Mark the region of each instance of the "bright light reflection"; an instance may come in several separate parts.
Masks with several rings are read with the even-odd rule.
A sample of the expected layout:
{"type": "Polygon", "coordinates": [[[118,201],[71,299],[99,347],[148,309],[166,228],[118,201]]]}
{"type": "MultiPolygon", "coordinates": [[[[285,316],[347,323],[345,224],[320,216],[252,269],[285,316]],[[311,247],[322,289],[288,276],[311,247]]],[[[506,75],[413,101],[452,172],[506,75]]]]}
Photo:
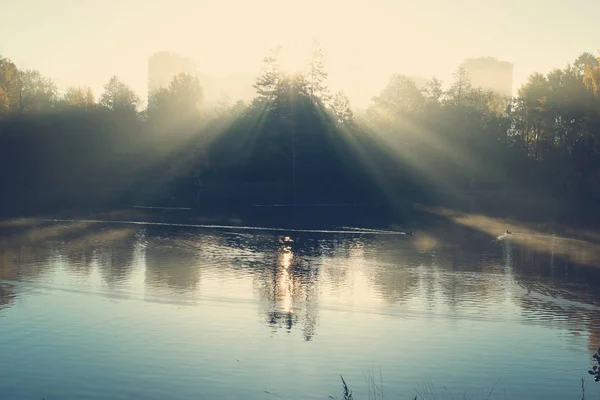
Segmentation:
{"type": "Polygon", "coordinates": [[[278,281],[278,285],[281,290],[280,292],[282,297],[281,302],[282,311],[285,313],[292,313],[293,303],[292,297],[294,285],[289,269],[291,265],[293,254],[291,246],[284,246],[280,254],[280,259],[279,268],[281,273],[278,281]]]}

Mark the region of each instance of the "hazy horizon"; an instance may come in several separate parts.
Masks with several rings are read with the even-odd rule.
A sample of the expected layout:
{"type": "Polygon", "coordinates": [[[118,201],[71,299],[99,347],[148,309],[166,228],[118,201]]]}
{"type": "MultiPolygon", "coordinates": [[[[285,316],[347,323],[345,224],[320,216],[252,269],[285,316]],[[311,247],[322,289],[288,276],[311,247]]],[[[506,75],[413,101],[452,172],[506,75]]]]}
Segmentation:
{"type": "Polygon", "coordinates": [[[449,3],[441,0],[414,3],[384,0],[318,3],[314,0],[306,2],[300,7],[270,0],[253,2],[172,0],[168,2],[132,0],[125,2],[109,1],[104,4],[71,0],[56,0],[51,4],[38,0],[24,0],[18,3],[0,5],[4,20],[0,28],[0,54],[11,59],[22,69],[36,69],[54,80],[61,90],[68,86],[90,85],[97,96],[111,75],[117,75],[143,98],[147,92],[147,63],[149,55],[161,51],[172,51],[193,59],[200,73],[223,77],[233,74],[256,74],[270,48],[282,43],[295,54],[289,63],[298,63],[313,39],[319,39],[325,51],[331,89],[345,89],[354,106],[363,107],[385,84],[392,73],[403,73],[411,76],[436,77],[447,83],[452,73],[465,58],[489,56],[514,64],[513,94],[533,72],[546,73],[556,67],[561,68],[585,51],[597,53],[600,43],[594,31],[594,18],[600,11],[600,3],[589,0],[577,0],[568,3],[531,1],[525,4],[515,0],[482,3],[472,0],[449,3]]]}

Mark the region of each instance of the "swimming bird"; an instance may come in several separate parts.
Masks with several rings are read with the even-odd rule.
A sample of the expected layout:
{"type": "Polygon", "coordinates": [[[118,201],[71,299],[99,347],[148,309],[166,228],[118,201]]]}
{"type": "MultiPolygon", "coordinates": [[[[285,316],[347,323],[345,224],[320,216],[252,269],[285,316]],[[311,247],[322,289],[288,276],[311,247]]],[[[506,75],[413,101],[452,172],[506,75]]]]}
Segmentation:
{"type": "Polygon", "coordinates": [[[413,236],[413,231],[409,231],[405,233],[408,234],[406,235],[413,236]]]}
{"type": "Polygon", "coordinates": [[[513,234],[508,230],[506,230],[506,234],[509,235],[513,234]]]}

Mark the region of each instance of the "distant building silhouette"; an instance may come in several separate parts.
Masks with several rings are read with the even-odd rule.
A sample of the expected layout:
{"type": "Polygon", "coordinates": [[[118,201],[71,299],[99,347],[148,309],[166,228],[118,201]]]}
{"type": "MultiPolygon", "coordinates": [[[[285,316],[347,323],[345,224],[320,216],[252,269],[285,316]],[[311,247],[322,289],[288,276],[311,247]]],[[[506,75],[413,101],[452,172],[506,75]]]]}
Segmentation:
{"type": "Polygon", "coordinates": [[[485,89],[489,89],[503,96],[512,97],[513,77],[513,64],[509,62],[500,61],[492,57],[468,58],[461,64],[469,76],[472,86],[485,89]]]}
{"type": "Polygon", "coordinates": [[[148,67],[148,98],[149,102],[152,95],[156,91],[169,85],[173,77],[181,73],[187,73],[194,76],[198,76],[196,66],[193,60],[179,55],[175,53],[163,51],[154,54],[149,58],[148,67]]]}

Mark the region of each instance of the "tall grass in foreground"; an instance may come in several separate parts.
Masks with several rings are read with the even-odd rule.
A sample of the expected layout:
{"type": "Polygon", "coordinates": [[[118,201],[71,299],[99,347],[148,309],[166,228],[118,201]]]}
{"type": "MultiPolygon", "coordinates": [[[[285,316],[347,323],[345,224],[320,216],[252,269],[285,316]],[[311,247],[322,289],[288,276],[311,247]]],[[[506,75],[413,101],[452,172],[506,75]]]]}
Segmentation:
{"type": "MultiPolygon", "coordinates": [[[[408,397],[402,397],[402,399],[417,400],[442,400],[446,399],[453,400],[491,400],[494,393],[499,382],[499,379],[489,392],[482,391],[480,394],[468,394],[466,390],[461,394],[456,396],[452,393],[444,385],[441,389],[435,387],[434,383],[419,384],[415,390],[415,394],[408,397]]],[[[365,379],[368,387],[368,400],[382,400],[389,399],[384,394],[381,372],[380,371],[378,380],[371,369],[368,374],[364,374],[365,379]]],[[[333,396],[329,396],[330,399],[337,400],[355,400],[353,393],[342,375],[340,375],[342,383],[342,397],[333,396]]],[[[596,364],[588,372],[595,377],[595,382],[600,382],[600,348],[593,357],[596,364]]],[[[586,400],[585,385],[585,381],[583,377],[581,379],[581,399],[586,400]]],[[[499,396],[507,400],[506,391],[499,396]]]]}
{"type": "MultiPolygon", "coordinates": [[[[415,390],[416,395],[408,397],[402,397],[402,399],[417,400],[441,400],[445,399],[456,400],[491,400],[491,397],[495,390],[497,384],[487,393],[482,392],[480,397],[473,395],[468,395],[466,391],[459,396],[454,396],[445,386],[440,389],[436,388],[433,383],[419,384],[415,390]]],[[[375,380],[371,372],[366,378],[368,386],[368,400],[384,400],[389,398],[384,395],[382,382],[375,380]]],[[[337,400],[355,400],[352,390],[351,390],[342,375],[341,377],[342,385],[342,397],[333,396],[329,396],[330,399],[337,400]]],[[[504,399],[508,398],[504,394],[504,399]]]]}

